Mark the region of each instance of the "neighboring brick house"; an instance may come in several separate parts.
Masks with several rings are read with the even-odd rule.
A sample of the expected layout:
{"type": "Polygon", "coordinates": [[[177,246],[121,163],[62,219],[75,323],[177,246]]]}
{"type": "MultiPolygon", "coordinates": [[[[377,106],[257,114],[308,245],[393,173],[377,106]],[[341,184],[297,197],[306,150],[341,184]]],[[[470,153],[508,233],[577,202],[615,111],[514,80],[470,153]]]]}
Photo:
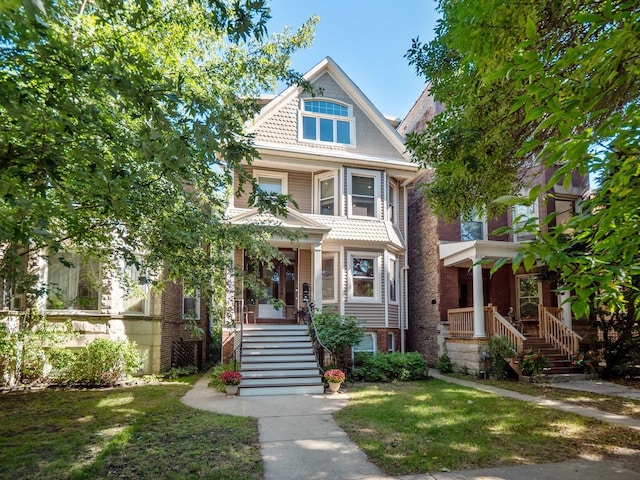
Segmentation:
{"type": "MultiPolygon", "coordinates": [[[[409,272],[409,325],[408,348],[421,353],[434,365],[445,348],[454,362],[473,371],[483,368],[481,356],[491,334],[505,334],[520,346],[535,337],[548,337],[549,322],[553,323],[552,327],[563,330],[561,336],[579,338],[573,334],[570,306],[554,292],[556,284],[544,278],[544,266],[537,267],[526,273],[523,268],[514,274],[509,263],[490,276],[489,270],[498,258],[514,258],[519,249],[519,243],[529,239],[512,235],[498,236],[490,234],[497,228],[512,224],[515,218],[521,216],[542,218],[552,212],[560,212],[555,221],[561,223],[569,216],[578,211],[580,202],[589,191],[588,177],[573,175],[571,185],[567,190],[560,185],[553,186],[553,197],[541,198],[530,208],[518,207],[496,219],[474,218],[469,221],[444,222],[431,211],[418,184],[429,182],[433,170],[426,169],[409,184],[408,253],[411,265],[409,272]]],[[[420,129],[444,108],[432,100],[427,88],[398,128],[403,135],[420,129]]],[[[530,172],[533,185],[547,183],[554,170],[542,168],[540,172],[530,172]]],[[[546,338],[555,346],[557,338],[546,338]]],[[[560,345],[562,349],[576,349],[572,346],[560,345]]]]}
{"type": "MultiPolygon", "coordinates": [[[[291,263],[276,265],[274,269],[260,272],[269,291],[269,298],[256,298],[248,289],[237,288],[249,322],[282,323],[295,321],[297,312],[305,306],[304,295],[319,308],[331,308],[340,314],[356,316],[365,326],[366,338],[356,349],[364,351],[398,351],[404,349],[404,333],[407,321],[406,298],[406,274],[407,184],[417,172],[396,129],[397,122],[385,118],[335,62],[328,56],[303,77],[317,89],[315,97],[295,85],[268,101],[249,129],[255,136],[255,145],[261,157],[247,167],[263,191],[290,194],[298,206],[289,205],[286,217],[279,218],[259,212],[249,204],[249,191],[231,201],[227,214],[230,222],[236,224],[276,222],[285,228],[305,230],[306,237],[296,242],[273,240],[291,263]],[[272,300],[281,300],[285,306],[278,310],[271,305],[272,300]]],[[[233,256],[236,267],[246,267],[243,251],[236,251],[233,256]]]]}
{"type": "Polygon", "coordinates": [[[1,311],[11,314],[30,308],[35,308],[53,322],[71,320],[74,329],[79,335],[65,345],[71,348],[82,346],[96,338],[117,339],[128,339],[136,342],[138,348],[144,355],[144,363],[140,373],[149,374],[168,370],[173,366],[202,365],[206,356],[206,348],[209,342],[207,311],[206,306],[195,293],[185,292],[181,285],[170,282],[162,292],[153,290],[136,267],[120,265],[121,272],[109,272],[98,262],[67,252],[48,257],[31,254],[28,264],[23,267],[39,278],[39,288],[43,288],[44,295],[37,297],[19,294],[7,284],[3,285],[1,311]],[[187,318],[192,318],[205,332],[201,339],[193,338],[189,329],[187,318]],[[126,288],[119,279],[122,273],[131,279],[130,285],[126,288]]]}

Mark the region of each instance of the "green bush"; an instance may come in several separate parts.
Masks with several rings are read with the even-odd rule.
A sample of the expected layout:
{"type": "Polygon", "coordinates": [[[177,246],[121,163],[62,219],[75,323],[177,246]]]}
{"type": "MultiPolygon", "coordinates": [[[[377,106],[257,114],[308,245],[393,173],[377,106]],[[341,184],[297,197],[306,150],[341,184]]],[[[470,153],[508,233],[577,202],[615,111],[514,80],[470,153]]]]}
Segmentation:
{"type": "Polygon", "coordinates": [[[351,361],[347,361],[347,349],[360,343],[364,336],[364,328],[360,322],[354,317],[340,315],[326,310],[314,312],[314,321],[319,339],[326,348],[330,350],[339,369],[347,370],[351,361]]]}
{"type": "Polygon", "coordinates": [[[449,356],[448,355],[447,351],[445,349],[445,351],[439,358],[436,367],[441,373],[451,373],[453,370],[453,365],[449,356]]]}
{"type": "Polygon", "coordinates": [[[397,352],[386,354],[368,355],[359,357],[360,366],[353,373],[353,379],[371,382],[407,381],[424,379],[427,375],[427,364],[424,358],[418,352],[404,353],[397,352]]]}
{"type": "Polygon", "coordinates": [[[501,380],[505,378],[510,360],[517,356],[517,354],[506,336],[493,336],[490,341],[489,347],[489,351],[495,371],[497,379],[501,380]]]}
{"type": "Polygon", "coordinates": [[[58,346],[53,346],[46,353],[48,368],[43,376],[44,381],[64,384],[72,382],[76,368],[78,352],[70,349],[58,346]]]}
{"type": "Polygon", "coordinates": [[[127,340],[118,340],[96,339],[79,351],[73,376],[73,380],[81,383],[102,384],[111,385],[137,372],[142,367],[143,356],[136,348],[136,344],[127,340]]]}

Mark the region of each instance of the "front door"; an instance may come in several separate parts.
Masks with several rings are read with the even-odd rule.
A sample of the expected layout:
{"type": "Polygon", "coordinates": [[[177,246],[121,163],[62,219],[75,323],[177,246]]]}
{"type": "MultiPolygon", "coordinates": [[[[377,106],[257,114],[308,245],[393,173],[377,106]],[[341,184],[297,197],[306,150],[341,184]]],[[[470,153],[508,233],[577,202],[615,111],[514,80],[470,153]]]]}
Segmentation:
{"type": "Polygon", "coordinates": [[[517,277],[517,293],[518,297],[517,308],[517,314],[520,319],[525,320],[538,318],[538,307],[541,302],[541,294],[540,283],[536,275],[522,275],[517,277]]]}
{"type": "Polygon", "coordinates": [[[266,287],[267,293],[265,297],[258,300],[258,318],[263,319],[271,319],[278,320],[288,318],[296,311],[295,306],[296,291],[295,287],[297,255],[295,250],[281,250],[281,252],[288,260],[288,262],[275,262],[272,269],[265,266],[261,267],[260,272],[261,277],[266,287]]]}

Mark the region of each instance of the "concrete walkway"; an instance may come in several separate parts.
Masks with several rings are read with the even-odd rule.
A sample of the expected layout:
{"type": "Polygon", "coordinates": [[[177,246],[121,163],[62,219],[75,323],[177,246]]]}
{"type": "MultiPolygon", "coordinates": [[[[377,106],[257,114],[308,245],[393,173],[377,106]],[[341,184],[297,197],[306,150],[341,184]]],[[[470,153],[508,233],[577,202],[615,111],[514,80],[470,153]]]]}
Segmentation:
{"type": "MultiPolygon", "coordinates": [[[[556,463],[452,472],[435,472],[422,475],[391,477],[384,475],[349,438],[333,419],[332,414],[347,405],[348,396],[344,394],[230,397],[207,387],[208,377],[204,375],[182,399],[185,405],[217,413],[258,418],[259,435],[265,480],[357,480],[361,479],[376,480],[390,479],[411,480],[594,480],[609,480],[613,479],[640,480],[640,471],[632,471],[619,462],[580,460],[556,463]]],[[[587,416],[612,423],[640,430],[640,421],[628,417],[609,414],[592,409],[579,407],[440,375],[437,371],[429,371],[432,377],[508,397],[587,416]]],[[[621,396],[632,395],[640,392],[605,382],[569,382],[552,386],[621,396]]]]}

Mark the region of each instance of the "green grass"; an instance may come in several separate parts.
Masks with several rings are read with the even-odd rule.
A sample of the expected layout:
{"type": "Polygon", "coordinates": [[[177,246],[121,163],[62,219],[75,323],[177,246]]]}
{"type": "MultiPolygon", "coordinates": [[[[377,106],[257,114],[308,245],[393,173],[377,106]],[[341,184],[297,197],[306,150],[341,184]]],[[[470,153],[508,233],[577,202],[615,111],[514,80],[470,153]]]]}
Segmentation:
{"type": "Polygon", "coordinates": [[[574,405],[593,408],[606,412],[615,414],[628,416],[633,418],[640,419],[640,400],[636,400],[613,396],[605,395],[589,392],[575,391],[559,388],[553,388],[543,384],[530,384],[512,381],[484,380],[479,380],[473,379],[473,381],[487,385],[510,390],[547,399],[560,401],[574,405]]]}
{"type": "Polygon", "coordinates": [[[262,479],[262,464],[259,451],[257,423],[255,419],[214,414],[193,409],[182,404],[179,399],[190,387],[190,378],[186,382],[103,390],[50,390],[21,394],[7,394],[0,396],[0,478],[63,479],[98,479],[102,478],[151,479],[184,479],[197,478],[220,479],[262,479]]]}
{"type": "Polygon", "coordinates": [[[387,384],[353,387],[349,406],[335,414],[337,421],[375,464],[391,476],[507,465],[530,464],[568,460],[584,455],[602,457],[615,453],[618,448],[640,449],[640,433],[626,428],[607,425],[595,420],[537,406],[533,404],[500,397],[437,380],[400,384],[387,384]]]}

